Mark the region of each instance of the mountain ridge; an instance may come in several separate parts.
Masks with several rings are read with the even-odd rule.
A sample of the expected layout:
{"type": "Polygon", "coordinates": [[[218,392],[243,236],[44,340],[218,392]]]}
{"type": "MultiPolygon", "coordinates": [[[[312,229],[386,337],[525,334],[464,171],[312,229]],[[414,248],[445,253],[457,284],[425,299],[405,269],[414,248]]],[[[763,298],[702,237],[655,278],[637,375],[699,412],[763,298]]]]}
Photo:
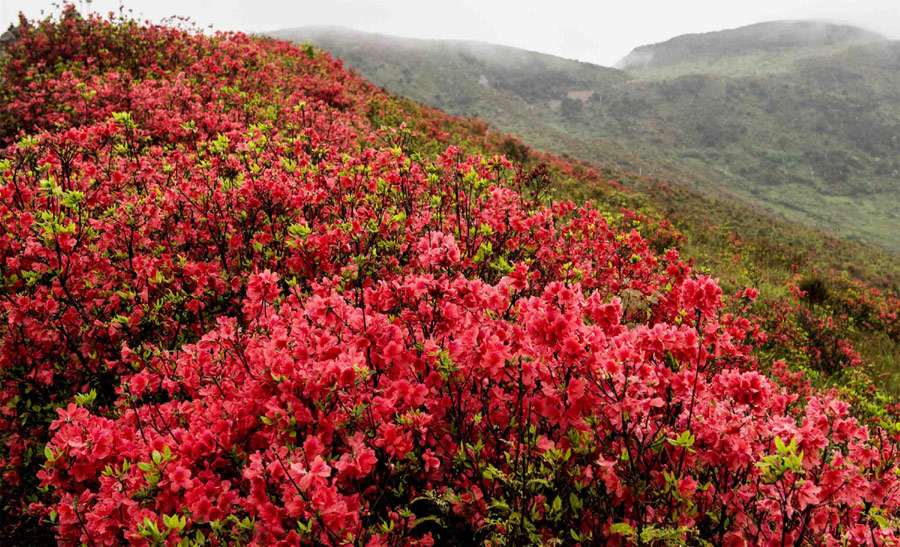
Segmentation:
{"type": "Polygon", "coordinates": [[[778,53],[793,49],[823,47],[846,44],[889,41],[885,36],[858,26],[835,22],[802,20],[775,20],[716,31],[682,34],[661,42],[638,46],[613,66],[624,70],[649,65],[669,64],[700,59],[713,59],[730,56],[744,56],[755,53],[778,53]]]}

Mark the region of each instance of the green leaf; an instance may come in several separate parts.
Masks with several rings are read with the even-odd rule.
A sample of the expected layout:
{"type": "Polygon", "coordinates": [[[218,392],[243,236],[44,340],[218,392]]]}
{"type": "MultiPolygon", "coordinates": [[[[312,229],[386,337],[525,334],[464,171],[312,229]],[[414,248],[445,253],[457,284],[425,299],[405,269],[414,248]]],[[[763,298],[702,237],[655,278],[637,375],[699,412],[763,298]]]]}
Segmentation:
{"type": "Polygon", "coordinates": [[[67,191],[64,195],[62,202],[63,205],[70,208],[75,208],[83,201],[84,195],[82,192],[76,191],[67,191]]]}
{"type": "Polygon", "coordinates": [[[92,389],[89,393],[83,394],[75,394],[75,400],[76,404],[84,407],[88,407],[92,406],[96,399],[97,394],[96,390],[92,389]]]}
{"type": "Polygon", "coordinates": [[[620,523],[616,523],[610,526],[610,532],[613,533],[618,534],[629,537],[633,537],[635,534],[631,526],[627,523],[622,522],[620,523]]]}
{"type": "Polygon", "coordinates": [[[299,237],[304,238],[309,235],[312,231],[307,225],[303,224],[293,223],[288,228],[288,232],[292,235],[299,237]]]}
{"type": "Polygon", "coordinates": [[[440,524],[442,521],[438,516],[434,515],[430,515],[420,518],[416,518],[412,526],[413,528],[423,523],[431,521],[435,522],[440,524]]]}
{"type": "Polygon", "coordinates": [[[774,442],[775,446],[778,451],[781,452],[785,451],[786,447],[786,446],[780,437],[776,436],[775,435],[774,442]]]}
{"type": "Polygon", "coordinates": [[[886,530],[891,528],[890,522],[882,516],[874,513],[870,513],[869,516],[881,529],[886,530]]]}
{"type": "Polygon", "coordinates": [[[562,508],[562,501],[560,497],[556,496],[552,503],[552,504],[551,508],[552,512],[557,513],[561,512],[562,508]]]}
{"type": "Polygon", "coordinates": [[[583,503],[577,495],[573,491],[569,496],[569,504],[572,509],[577,510],[582,508],[583,503]]]}

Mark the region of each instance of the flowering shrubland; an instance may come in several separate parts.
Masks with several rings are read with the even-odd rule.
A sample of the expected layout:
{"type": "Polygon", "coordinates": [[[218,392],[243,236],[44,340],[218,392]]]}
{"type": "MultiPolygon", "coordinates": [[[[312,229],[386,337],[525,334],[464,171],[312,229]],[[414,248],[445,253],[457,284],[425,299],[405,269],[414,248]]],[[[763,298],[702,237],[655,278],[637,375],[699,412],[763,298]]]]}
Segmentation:
{"type": "Polygon", "coordinates": [[[754,288],[725,296],[714,278],[697,274],[672,246],[679,238],[665,223],[640,231],[625,226],[648,223],[637,213],[611,215],[589,205],[547,199],[548,169],[511,162],[503,155],[471,153],[446,130],[465,124],[432,112],[403,120],[391,99],[317,51],[231,33],[208,37],[177,29],[72,17],[21,25],[20,38],[4,55],[3,133],[13,137],[0,166],[0,267],[2,271],[0,346],[4,527],[9,537],[35,539],[44,530],[63,545],[460,545],[666,545],[883,545],[895,541],[900,503],[896,433],[857,421],[846,402],[811,389],[778,362],[764,375],[753,350],[770,339],[747,308],[758,295],[754,288]]]}

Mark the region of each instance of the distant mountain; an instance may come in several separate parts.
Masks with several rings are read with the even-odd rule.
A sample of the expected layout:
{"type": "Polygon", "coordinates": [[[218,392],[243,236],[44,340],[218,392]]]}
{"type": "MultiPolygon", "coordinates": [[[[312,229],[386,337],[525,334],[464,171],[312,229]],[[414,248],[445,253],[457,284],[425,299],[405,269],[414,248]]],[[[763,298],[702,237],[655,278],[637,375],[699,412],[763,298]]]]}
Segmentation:
{"type": "Polygon", "coordinates": [[[479,100],[511,95],[529,101],[556,100],[560,88],[589,90],[608,87],[628,80],[627,75],[617,70],[510,47],[478,42],[463,41],[410,39],[356,31],[337,27],[308,27],[272,32],[273,37],[295,41],[307,41],[332,52],[364,74],[377,73],[376,84],[454,112],[460,112],[477,104],[479,100]]]}
{"type": "MultiPolygon", "coordinates": [[[[335,29],[310,28],[279,31],[274,36],[297,41],[309,41],[332,52],[375,83],[391,91],[461,116],[476,115],[491,122],[496,129],[517,134],[532,146],[603,163],[615,168],[648,174],[746,205],[758,205],[777,215],[851,239],[867,241],[900,253],[900,45],[868,31],[842,25],[796,22],[780,22],[670,40],[669,65],[659,61],[623,71],[512,48],[467,42],[414,40],[335,29]]],[[[658,45],[646,48],[635,51],[662,51],[658,45]]]]}
{"type": "Polygon", "coordinates": [[[660,43],[641,46],[636,48],[615,65],[619,68],[626,69],[638,67],[668,65],[701,60],[715,60],[727,57],[748,56],[763,54],[780,54],[793,50],[888,41],[883,35],[849,25],[810,21],[774,21],[714,32],[682,35],[660,43]]]}

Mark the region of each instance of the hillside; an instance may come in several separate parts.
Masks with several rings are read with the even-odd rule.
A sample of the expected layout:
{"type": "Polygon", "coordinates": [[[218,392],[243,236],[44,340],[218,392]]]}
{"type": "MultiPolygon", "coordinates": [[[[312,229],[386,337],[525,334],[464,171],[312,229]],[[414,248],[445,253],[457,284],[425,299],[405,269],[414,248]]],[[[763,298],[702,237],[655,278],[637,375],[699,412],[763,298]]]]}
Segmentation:
{"type": "Polygon", "coordinates": [[[560,103],[559,91],[561,87],[574,90],[602,90],[627,81],[627,76],[620,71],[509,47],[476,42],[404,39],[331,27],[311,27],[271,32],[272,37],[296,41],[308,40],[324,49],[333,51],[350,66],[359,70],[376,84],[388,87],[391,91],[450,112],[462,115],[478,112],[484,118],[501,126],[513,125],[516,119],[533,117],[531,104],[560,103]],[[489,115],[479,112],[484,108],[490,108],[489,115]]]}
{"type": "MultiPolygon", "coordinates": [[[[898,181],[900,177],[900,70],[900,47],[859,30],[825,26],[818,39],[796,42],[805,47],[781,49],[761,56],[729,56],[713,64],[701,59],[676,64],[626,72],[524,52],[519,55],[541,60],[520,80],[510,82],[504,77],[506,60],[516,56],[506,48],[481,47],[504,55],[478,55],[476,46],[449,42],[424,43],[352,32],[297,29],[275,33],[284,39],[309,40],[341,57],[364,76],[394,92],[457,114],[482,116],[500,130],[516,133],[533,146],[600,162],[611,167],[650,174],[712,196],[763,209],[778,216],[849,239],[872,243],[894,252],[900,251],[898,181]]],[[[744,37],[745,31],[730,31],[715,35],[719,41],[744,37]]]]}
{"type": "MultiPolygon", "coordinates": [[[[236,33],[215,33],[78,15],[71,6],[45,21],[23,21],[0,57],[0,531],[7,545],[119,546],[298,545],[431,547],[437,545],[579,546],[695,544],[886,545],[900,540],[900,412],[859,350],[878,346],[888,354],[900,338],[897,298],[859,280],[882,270],[882,254],[858,261],[859,279],[811,267],[866,248],[839,244],[827,255],[773,241],[739,238],[727,218],[741,212],[681,188],[536,150],[476,119],[461,119],[388,93],[357,76],[320,49],[236,33]],[[664,216],[662,203],[702,209],[709,223],[682,234],[664,216]]],[[[759,216],[768,229],[789,232],[791,225],[759,216]]]]}

